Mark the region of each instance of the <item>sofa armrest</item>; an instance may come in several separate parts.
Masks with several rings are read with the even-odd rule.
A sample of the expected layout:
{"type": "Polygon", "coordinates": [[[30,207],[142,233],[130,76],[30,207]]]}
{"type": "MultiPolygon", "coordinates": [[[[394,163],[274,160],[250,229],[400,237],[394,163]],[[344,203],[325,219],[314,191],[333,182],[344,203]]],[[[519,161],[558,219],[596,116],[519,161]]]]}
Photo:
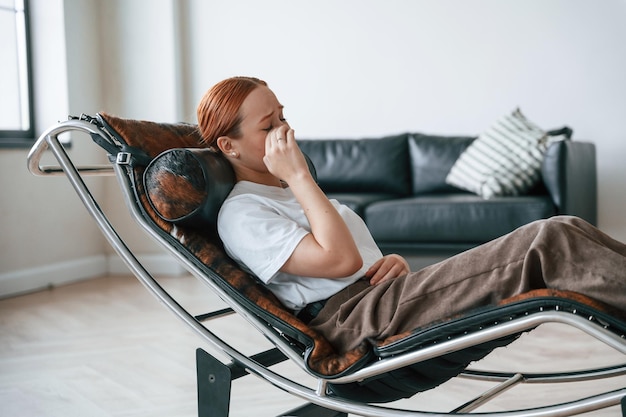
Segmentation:
{"type": "Polygon", "coordinates": [[[594,143],[566,140],[552,143],[546,152],[542,167],[542,174],[544,183],[550,194],[559,214],[574,215],[582,218],[597,226],[597,185],[596,152],[594,143]]]}

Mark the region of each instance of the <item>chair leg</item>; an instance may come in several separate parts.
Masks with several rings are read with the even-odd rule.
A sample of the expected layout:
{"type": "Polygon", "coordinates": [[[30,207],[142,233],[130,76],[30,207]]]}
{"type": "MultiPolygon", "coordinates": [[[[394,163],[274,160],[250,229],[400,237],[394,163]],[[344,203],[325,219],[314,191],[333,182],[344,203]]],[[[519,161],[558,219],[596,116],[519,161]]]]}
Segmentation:
{"type": "Polygon", "coordinates": [[[621,398],[621,407],[622,417],[626,417],[626,396],[621,398]]]}
{"type": "Polygon", "coordinates": [[[222,363],[203,350],[199,348],[196,351],[197,383],[198,409],[198,417],[228,417],[231,387],[231,372],[228,366],[222,363]]]}
{"type": "Polygon", "coordinates": [[[348,417],[347,413],[342,412],[329,409],[310,403],[306,404],[283,414],[277,417],[348,417]]]}
{"type": "MultiPolygon", "coordinates": [[[[198,407],[198,417],[228,417],[230,400],[231,386],[233,377],[230,367],[219,361],[199,347],[196,351],[197,385],[198,407]]],[[[348,417],[347,413],[340,412],[322,407],[311,403],[308,403],[282,414],[278,417],[348,417]]]]}

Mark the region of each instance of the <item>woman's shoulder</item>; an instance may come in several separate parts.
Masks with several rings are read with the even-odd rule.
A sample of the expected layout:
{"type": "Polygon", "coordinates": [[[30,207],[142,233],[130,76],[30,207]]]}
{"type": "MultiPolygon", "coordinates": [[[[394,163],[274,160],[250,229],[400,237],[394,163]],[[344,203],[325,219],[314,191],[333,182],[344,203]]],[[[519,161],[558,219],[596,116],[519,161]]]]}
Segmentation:
{"type": "Polygon", "coordinates": [[[283,189],[279,187],[271,186],[245,181],[241,181],[236,183],[233,189],[232,189],[225,202],[240,202],[257,203],[255,204],[263,203],[271,205],[278,204],[282,202],[292,202],[295,198],[289,189],[283,189]]]}
{"type": "Polygon", "coordinates": [[[285,200],[284,196],[277,187],[272,187],[245,181],[239,181],[234,187],[220,208],[220,216],[223,215],[231,214],[240,218],[250,211],[254,212],[265,207],[275,207],[285,200]]]}
{"type": "Polygon", "coordinates": [[[269,186],[248,181],[240,181],[235,184],[228,197],[228,198],[240,196],[247,196],[251,198],[260,197],[271,198],[275,198],[279,196],[280,188],[276,187],[269,186]]]}

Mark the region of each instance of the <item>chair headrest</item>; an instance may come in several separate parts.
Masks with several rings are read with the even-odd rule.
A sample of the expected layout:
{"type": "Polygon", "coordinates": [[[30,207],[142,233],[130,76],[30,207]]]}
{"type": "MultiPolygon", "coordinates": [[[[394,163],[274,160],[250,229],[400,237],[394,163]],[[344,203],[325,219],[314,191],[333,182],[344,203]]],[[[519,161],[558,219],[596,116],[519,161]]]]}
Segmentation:
{"type": "Polygon", "coordinates": [[[235,177],[232,167],[222,155],[206,148],[175,148],[163,152],[153,159],[147,167],[144,173],[144,185],[149,202],[155,211],[162,219],[172,223],[197,228],[216,227],[217,215],[222,204],[235,184],[235,177]]]}

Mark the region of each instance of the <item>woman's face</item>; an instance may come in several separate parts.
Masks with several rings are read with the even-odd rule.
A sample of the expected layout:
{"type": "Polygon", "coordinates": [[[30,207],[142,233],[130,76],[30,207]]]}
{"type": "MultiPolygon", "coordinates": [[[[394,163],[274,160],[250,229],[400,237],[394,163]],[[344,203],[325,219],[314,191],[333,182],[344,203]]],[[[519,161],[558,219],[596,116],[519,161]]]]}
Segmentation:
{"type": "Polygon", "coordinates": [[[231,159],[238,180],[252,180],[258,182],[263,182],[261,177],[270,174],[262,159],[265,154],[266,138],[271,131],[287,123],[283,115],[283,108],[272,91],[264,86],[258,86],[246,97],[240,109],[241,121],[239,138],[229,139],[232,150],[226,150],[226,155],[233,155],[237,156],[231,159]]]}

